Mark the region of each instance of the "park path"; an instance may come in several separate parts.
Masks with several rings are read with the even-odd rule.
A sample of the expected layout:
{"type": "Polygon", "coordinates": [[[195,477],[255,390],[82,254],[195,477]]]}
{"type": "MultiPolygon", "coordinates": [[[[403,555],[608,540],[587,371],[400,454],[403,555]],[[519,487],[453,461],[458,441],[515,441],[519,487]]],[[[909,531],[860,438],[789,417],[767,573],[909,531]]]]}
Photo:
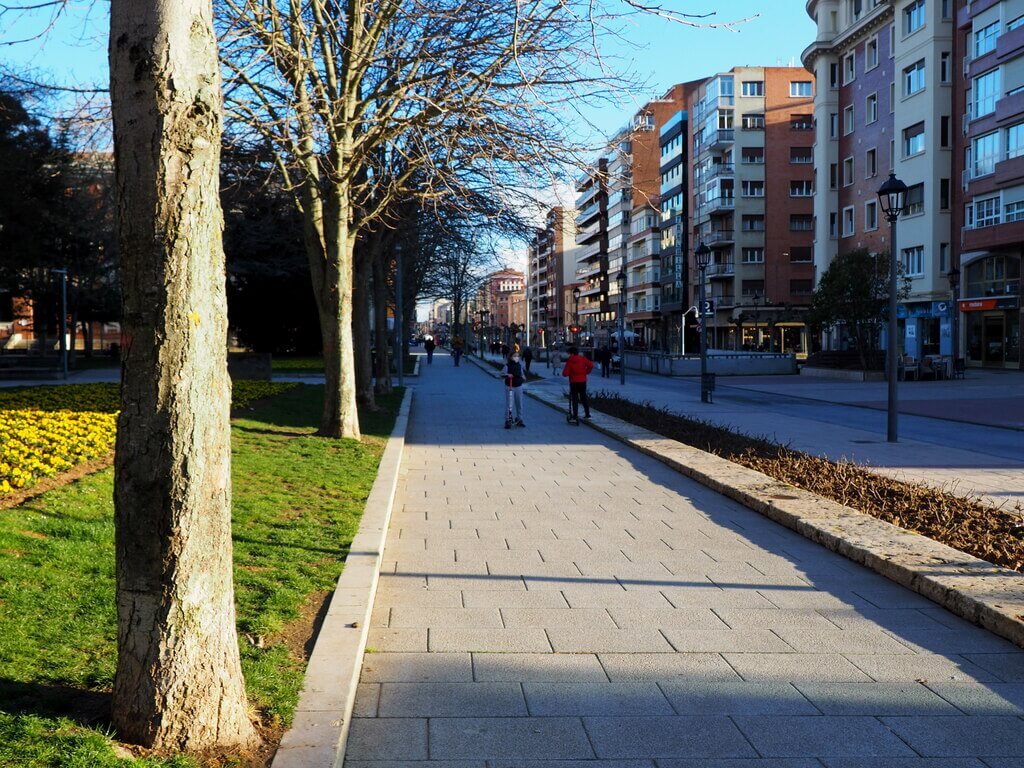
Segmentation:
{"type": "Polygon", "coordinates": [[[346,756],[347,768],[574,768],[573,760],[604,768],[1014,768],[1024,765],[1024,652],[927,601],[585,427],[570,427],[558,412],[527,400],[526,429],[503,430],[501,384],[470,364],[456,368],[440,354],[421,368],[346,756]]]}

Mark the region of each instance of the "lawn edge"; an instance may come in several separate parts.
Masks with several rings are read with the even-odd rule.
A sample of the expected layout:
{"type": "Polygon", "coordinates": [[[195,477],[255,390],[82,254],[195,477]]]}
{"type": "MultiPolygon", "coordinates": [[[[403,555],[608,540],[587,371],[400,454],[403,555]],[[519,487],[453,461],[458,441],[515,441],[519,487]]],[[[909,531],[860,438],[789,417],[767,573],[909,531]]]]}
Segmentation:
{"type": "MultiPolygon", "coordinates": [[[[595,410],[593,419],[586,422],[594,429],[660,461],[676,471],[823,546],[927,598],[956,614],[1024,648],[1024,575],[980,559],[946,545],[737,464],[729,460],[660,435],[595,410]]],[[[558,391],[527,391],[528,396],[564,413],[568,407],[561,387],[558,391]]]]}
{"type": "Polygon", "coordinates": [[[413,395],[412,389],[406,389],[394,426],[379,463],[377,476],[369,494],[361,519],[308,663],[302,690],[291,727],[283,736],[271,768],[327,768],[342,764],[379,576],[379,569],[394,503],[413,395]]]}

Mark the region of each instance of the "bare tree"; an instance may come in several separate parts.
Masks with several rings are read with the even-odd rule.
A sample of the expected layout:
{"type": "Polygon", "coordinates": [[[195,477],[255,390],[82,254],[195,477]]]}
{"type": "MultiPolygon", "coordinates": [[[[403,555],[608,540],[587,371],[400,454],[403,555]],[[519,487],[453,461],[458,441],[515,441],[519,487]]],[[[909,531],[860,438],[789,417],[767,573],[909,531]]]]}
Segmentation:
{"type": "Polygon", "coordinates": [[[227,314],[218,181],[221,132],[221,97],[217,51],[210,0],[181,0],[173,4],[147,0],[112,0],[110,50],[118,229],[122,268],[124,346],[121,411],[118,424],[115,469],[115,499],[118,647],[112,718],[121,738],[160,750],[196,750],[250,744],[256,737],[249,717],[237,641],[232,574],[229,382],[226,367],[227,314]]]}

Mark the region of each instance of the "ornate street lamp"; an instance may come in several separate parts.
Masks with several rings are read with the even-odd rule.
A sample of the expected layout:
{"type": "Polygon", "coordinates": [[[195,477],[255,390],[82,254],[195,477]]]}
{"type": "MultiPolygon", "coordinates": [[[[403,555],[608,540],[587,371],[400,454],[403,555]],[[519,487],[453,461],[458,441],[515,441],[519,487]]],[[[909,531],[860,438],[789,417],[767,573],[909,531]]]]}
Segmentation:
{"type": "Polygon", "coordinates": [[[706,338],[709,313],[705,311],[706,300],[705,293],[705,274],[712,255],[712,250],[702,241],[694,252],[695,260],[700,274],[698,315],[700,321],[699,344],[701,364],[701,402],[710,403],[713,389],[713,383],[707,371],[707,347],[706,338]]]}
{"type": "Polygon", "coordinates": [[[899,256],[897,245],[897,221],[906,206],[907,185],[890,172],[889,177],[878,190],[880,206],[891,227],[890,245],[889,306],[887,358],[888,397],[887,418],[887,442],[898,442],[898,414],[897,385],[898,365],[897,358],[898,350],[897,331],[897,260],[899,256]]]}
{"type": "Polygon", "coordinates": [[[958,375],[960,362],[959,353],[959,337],[958,333],[959,321],[959,290],[961,274],[960,269],[954,265],[947,274],[952,297],[951,307],[952,317],[952,365],[950,373],[954,377],[958,375]]]}
{"type": "Polygon", "coordinates": [[[480,316],[479,333],[479,356],[482,361],[484,358],[484,327],[486,319],[490,314],[489,310],[485,309],[481,309],[477,311],[480,316]]]}
{"type": "Polygon", "coordinates": [[[620,379],[620,385],[625,385],[625,355],[624,332],[625,298],[625,293],[627,276],[623,269],[615,276],[619,294],[618,326],[619,334],[620,379]]]}
{"type": "Polygon", "coordinates": [[[579,346],[579,303],[581,291],[578,285],[572,289],[572,294],[574,301],[574,330],[575,344],[579,346]]]}

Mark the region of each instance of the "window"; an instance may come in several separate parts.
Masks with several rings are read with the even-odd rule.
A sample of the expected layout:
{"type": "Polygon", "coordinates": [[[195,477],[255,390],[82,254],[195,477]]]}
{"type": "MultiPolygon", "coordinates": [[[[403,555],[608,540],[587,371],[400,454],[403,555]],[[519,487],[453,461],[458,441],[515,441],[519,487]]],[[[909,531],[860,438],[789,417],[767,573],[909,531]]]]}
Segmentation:
{"type": "Polygon", "coordinates": [[[1020,221],[1024,221],[1024,201],[1011,202],[1005,206],[1005,210],[1004,221],[1008,223],[1020,221]]]}
{"type": "Polygon", "coordinates": [[[765,126],[764,114],[760,113],[749,113],[742,115],[742,128],[747,129],[763,129],[765,126]]]}
{"type": "Polygon", "coordinates": [[[829,189],[836,189],[838,185],[838,163],[831,163],[829,167],[830,174],[829,175],[829,189]]]}
{"type": "Polygon", "coordinates": [[[877,175],[877,150],[873,148],[866,151],[865,159],[866,173],[866,178],[871,178],[877,175]]]}
{"type": "Polygon", "coordinates": [[[865,223],[864,227],[865,231],[870,231],[878,229],[878,219],[877,208],[878,204],[876,200],[870,200],[865,202],[865,223]]]}
{"type": "Polygon", "coordinates": [[[903,69],[904,92],[904,96],[909,96],[919,92],[925,88],[925,61],[922,59],[903,69]]]}
{"type": "Polygon", "coordinates": [[[945,20],[951,18],[951,6],[952,0],[941,0],[941,6],[942,16],[945,20]]]}
{"type": "Polygon", "coordinates": [[[875,37],[868,41],[865,46],[865,69],[871,69],[878,66],[878,39],[875,37]]]}
{"type": "Polygon", "coordinates": [[[998,195],[974,200],[974,228],[981,228],[995,225],[1000,223],[1000,199],[998,195]]]}
{"type": "Polygon", "coordinates": [[[790,197],[808,197],[813,196],[813,182],[805,180],[803,181],[790,181],[790,197]]]}
{"type": "Polygon", "coordinates": [[[764,262],[764,248],[742,248],[742,263],[749,264],[759,264],[764,262]]]}
{"type": "Polygon", "coordinates": [[[996,164],[1000,158],[999,152],[1000,148],[999,132],[992,132],[974,139],[972,143],[972,178],[994,173],[996,164]]]}
{"type": "Polygon", "coordinates": [[[791,130],[799,130],[806,131],[813,130],[813,116],[809,114],[792,114],[790,120],[791,130]]]}
{"type": "Polygon", "coordinates": [[[790,217],[790,231],[813,231],[813,216],[808,214],[792,214],[790,217]]]}
{"type": "Polygon", "coordinates": [[[950,52],[944,51],[940,55],[940,81],[943,83],[947,83],[951,82],[951,56],[950,52]]]}
{"type": "Polygon", "coordinates": [[[950,179],[946,178],[940,178],[940,210],[946,211],[950,209],[950,194],[951,190],[950,183],[950,179]]]}
{"type": "Polygon", "coordinates": [[[813,291],[813,281],[810,279],[790,279],[790,291],[791,295],[810,295],[813,291]]]}
{"type": "Polygon", "coordinates": [[[1007,31],[1011,31],[1019,27],[1024,26],[1024,15],[1015,18],[1007,22],[1006,29],[1007,31]]]}
{"type": "Polygon", "coordinates": [[[896,86],[895,82],[890,82],[889,87],[889,96],[890,114],[894,113],[895,108],[896,94],[896,86]]]}
{"type": "Polygon", "coordinates": [[[924,184],[917,184],[909,187],[906,196],[906,206],[904,210],[904,215],[908,216],[923,213],[925,209],[924,204],[924,184]]]}
{"type": "Polygon", "coordinates": [[[925,0],[916,0],[904,9],[903,16],[903,32],[904,36],[910,35],[925,25],[925,0]]]}
{"type": "Polygon", "coordinates": [[[1024,154],[1024,123],[1019,123],[1006,128],[1006,154],[1008,160],[1024,154]]]}
{"type": "Polygon", "coordinates": [[[923,275],[923,258],[924,250],[923,246],[914,246],[914,247],[902,249],[902,260],[906,276],[918,276],[923,275]]]}
{"type": "Polygon", "coordinates": [[[844,58],[843,69],[844,67],[844,78],[843,85],[847,84],[851,82],[855,79],[855,58],[853,52],[844,58]]]}
{"type": "Polygon", "coordinates": [[[829,68],[830,88],[835,89],[839,87],[839,67],[837,63],[830,63],[829,68]]]}
{"type": "Polygon", "coordinates": [[[889,153],[889,169],[893,170],[895,166],[894,164],[895,160],[895,139],[890,140],[889,153]]]}
{"type": "Polygon", "coordinates": [[[760,97],[764,96],[764,81],[743,81],[741,85],[741,95],[745,97],[760,97]]]}
{"type": "Polygon", "coordinates": [[[843,209],[843,237],[847,237],[853,235],[855,230],[854,207],[850,206],[843,209]]]}
{"type": "Polygon", "coordinates": [[[742,195],[746,197],[764,197],[765,187],[764,181],[745,181],[742,182],[742,195]]]}
{"type": "Polygon", "coordinates": [[[996,102],[999,96],[1001,78],[999,69],[994,69],[973,79],[972,94],[972,118],[977,118],[994,112],[996,102]]]}
{"type": "MultiPolygon", "coordinates": [[[[813,164],[813,147],[791,147],[790,152],[790,162],[794,164],[813,164]]],[[[762,151],[762,163],[763,161],[763,149],[762,151]]]]}
{"type": "Polygon", "coordinates": [[[745,164],[762,164],[765,162],[764,149],[763,147],[743,147],[741,153],[741,161],[745,164]]]}
{"type": "Polygon", "coordinates": [[[940,148],[950,148],[950,116],[946,115],[942,115],[940,118],[940,148]]]}
{"type": "Polygon", "coordinates": [[[790,97],[813,97],[813,86],[811,81],[791,81],[790,86],[790,97]]]}
{"type": "Polygon", "coordinates": [[[747,297],[751,297],[757,294],[764,296],[764,280],[743,280],[741,286],[742,296],[747,297]]]}
{"type": "Polygon", "coordinates": [[[868,124],[876,122],[878,118],[878,107],[877,109],[878,101],[877,94],[871,94],[866,99],[866,121],[868,124]]]}
{"type": "Polygon", "coordinates": [[[939,254],[940,252],[939,267],[939,272],[944,275],[947,273],[949,266],[949,243],[944,242],[940,244],[939,254]]]}
{"type": "Polygon", "coordinates": [[[843,162],[843,186],[851,186],[854,182],[854,158],[852,157],[845,158],[843,162]]]}
{"type": "Polygon", "coordinates": [[[921,153],[925,152],[925,135],[924,122],[920,122],[903,130],[903,155],[905,159],[921,153]]]}
{"type": "Polygon", "coordinates": [[[974,57],[976,58],[995,50],[1000,27],[999,21],[996,21],[974,32],[973,38],[974,48],[974,57]]]}
{"type": "Polygon", "coordinates": [[[855,126],[854,113],[854,109],[853,105],[849,105],[844,110],[844,135],[850,135],[854,130],[855,126]]]}
{"type": "Polygon", "coordinates": [[[764,215],[742,215],[742,230],[750,232],[759,231],[764,231],[765,227],[765,219],[764,215]]]}
{"type": "Polygon", "coordinates": [[[829,217],[829,234],[830,238],[834,238],[838,237],[838,214],[835,212],[830,212],[829,217]]]}
{"type": "Polygon", "coordinates": [[[830,113],[830,138],[835,140],[838,136],[838,113],[830,113]]]}
{"type": "Polygon", "coordinates": [[[813,249],[808,246],[791,246],[789,253],[791,263],[807,263],[813,261],[813,249]]]}

